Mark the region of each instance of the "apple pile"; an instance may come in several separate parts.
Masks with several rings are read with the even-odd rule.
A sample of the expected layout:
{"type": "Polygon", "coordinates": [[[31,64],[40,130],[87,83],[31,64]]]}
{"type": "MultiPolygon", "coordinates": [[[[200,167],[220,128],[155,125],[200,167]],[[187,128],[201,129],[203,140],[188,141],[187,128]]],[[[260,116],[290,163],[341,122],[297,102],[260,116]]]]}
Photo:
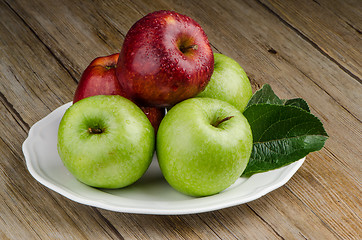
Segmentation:
{"type": "Polygon", "coordinates": [[[250,125],[242,113],[252,95],[251,85],[245,73],[238,63],[228,57],[221,54],[213,53],[206,34],[199,24],[189,17],[172,11],[162,11],[150,13],[135,23],[129,30],[126,36],[120,53],[94,59],[84,71],[74,95],[73,104],[65,113],[60,123],[58,133],[58,150],[60,158],[69,171],[80,181],[90,186],[102,188],[123,188],[135,182],[148,170],[155,149],[160,168],[166,180],[174,189],[192,196],[206,196],[218,193],[231,185],[240,177],[247,165],[252,149],[253,140],[250,125]],[[165,108],[169,109],[165,116],[165,108]]]}

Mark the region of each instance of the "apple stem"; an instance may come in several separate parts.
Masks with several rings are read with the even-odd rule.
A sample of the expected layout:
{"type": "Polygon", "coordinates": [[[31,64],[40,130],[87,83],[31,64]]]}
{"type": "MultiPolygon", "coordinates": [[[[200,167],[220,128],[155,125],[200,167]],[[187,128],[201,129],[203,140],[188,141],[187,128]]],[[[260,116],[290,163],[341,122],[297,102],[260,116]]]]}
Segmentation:
{"type": "Polygon", "coordinates": [[[181,47],[180,49],[182,53],[184,53],[188,51],[186,50],[192,49],[193,50],[197,50],[198,49],[198,45],[194,44],[192,45],[190,45],[185,47],[181,47]]]}
{"type": "Polygon", "coordinates": [[[109,70],[113,68],[116,68],[116,65],[114,64],[112,65],[108,65],[104,67],[108,70],[109,70]]]}
{"type": "Polygon", "coordinates": [[[212,124],[214,127],[217,127],[222,123],[234,117],[235,116],[228,116],[230,117],[226,117],[223,119],[219,120],[212,124]]]}
{"type": "Polygon", "coordinates": [[[98,128],[93,128],[89,127],[88,129],[89,133],[94,134],[99,134],[103,132],[103,130],[98,128]]]}

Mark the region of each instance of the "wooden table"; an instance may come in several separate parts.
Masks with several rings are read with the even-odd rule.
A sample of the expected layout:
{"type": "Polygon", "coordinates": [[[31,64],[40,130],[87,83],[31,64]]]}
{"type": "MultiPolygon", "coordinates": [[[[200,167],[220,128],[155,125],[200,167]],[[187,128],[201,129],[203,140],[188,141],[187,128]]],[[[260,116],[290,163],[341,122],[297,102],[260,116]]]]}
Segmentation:
{"type": "Polygon", "coordinates": [[[193,1],[160,0],[152,1],[39,1],[3,0],[0,4],[0,239],[361,239],[361,153],[362,47],[361,35],[362,25],[362,2],[357,0],[298,0],[284,1],[280,0],[214,1],[207,0],[193,1]],[[211,212],[189,215],[165,216],[119,213],[87,206],[72,201],[38,183],[27,170],[21,147],[31,126],[58,107],[72,100],[74,92],[83,70],[95,57],[119,52],[125,35],[132,24],[146,14],[159,9],[171,9],[190,16],[200,23],[208,35],[214,51],[230,56],[240,63],[248,75],[255,91],[268,82],[281,98],[302,97],[309,103],[312,113],[321,119],[330,137],[321,151],[309,154],[303,165],[286,185],[257,200],[241,205],[211,212]]]}

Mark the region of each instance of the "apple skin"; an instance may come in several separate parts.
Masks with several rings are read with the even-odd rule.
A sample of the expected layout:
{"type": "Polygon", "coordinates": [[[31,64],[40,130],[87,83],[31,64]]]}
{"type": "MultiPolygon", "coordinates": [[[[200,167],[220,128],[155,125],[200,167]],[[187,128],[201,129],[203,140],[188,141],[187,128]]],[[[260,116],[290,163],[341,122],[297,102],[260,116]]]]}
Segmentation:
{"type": "Polygon", "coordinates": [[[123,96],[124,94],[118,81],[115,75],[115,71],[117,62],[118,61],[119,53],[118,53],[107,56],[104,56],[95,58],[87,67],[83,72],[74,95],[73,102],[74,103],[84,98],[97,95],[119,95],[123,96]]]}
{"type": "Polygon", "coordinates": [[[165,115],[165,110],[164,108],[150,107],[139,106],[144,113],[147,117],[151,123],[155,131],[155,135],[157,133],[159,126],[162,120],[165,115]]]}
{"type": "Polygon", "coordinates": [[[116,73],[122,88],[138,103],[143,106],[168,107],[188,98],[195,96],[205,88],[209,81],[213,71],[214,64],[213,53],[206,34],[198,23],[189,17],[172,11],[161,10],[151,13],[140,19],[131,27],[126,36],[122,47],[117,65],[116,73]]]}
{"type": "Polygon", "coordinates": [[[213,98],[225,101],[231,104],[236,107],[239,111],[243,112],[248,102],[252,96],[252,90],[250,82],[245,72],[242,68],[236,61],[229,57],[218,53],[214,53],[214,71],[210,81],[205,90],[200,93],[197,97],[206,97],[213,98]]]}
{"type": "MultiPolygon", "coordinates": [[[[111,55],[107,56],[98,57],[93,60],[84,71],[82,75],[74,95],[73,104],[84,98],[97,95],[119,95],[130,99],[129,95],[122,89],[118,80],[116,76],[115,71],[117,63],[119,56],[119,52],[111,55]]],[[[165,114],[165,109],[161,108],[149,107],[143,106],[139,106],[143,111],[146,115],[150,121],[156,132],[161,121],[165,114]]]]}
{"type": "Polygon", "coordinates": [[[220,100],[208,98],[192,98],[175,105],[166,115],[160,125],[157,136],[157,143],[156,150],[160,168],[167,182],[175,189],[185,194],[193,196],[206,196],[218,193],[233,184],[241,175],[248,163],[252,148],[252,134],[249,123],[242,113],[233,106],[226,102],[220,100]]]}
{"type": "Polygon", "coordinates": [[[57,145],[59,155],[65,166],[78,180],[90,186],[101,188],[121,188],[130,185],[139,179],[149,167],[154,153],[155,137],[153,128],[150,122],[140,108],[131,101],[121,96],[102,95],[98,95],[83,99],[70,107],[65,113],[59,125],[57,145]]]}

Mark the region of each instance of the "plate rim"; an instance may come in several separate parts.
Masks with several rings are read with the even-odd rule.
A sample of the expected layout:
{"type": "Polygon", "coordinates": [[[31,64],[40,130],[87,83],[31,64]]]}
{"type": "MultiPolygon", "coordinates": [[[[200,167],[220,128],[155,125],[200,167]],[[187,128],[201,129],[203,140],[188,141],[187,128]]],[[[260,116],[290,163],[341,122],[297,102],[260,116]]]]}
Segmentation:
{"type": "MultiPolygon", "coordinates": [[[[212,205],[205,205],[201,208],[179,209],[181,208],[166,209],[148,208],[117,206],[108,204],[104,202],[86,198],[82,195],[76,194],[74,190],[66,188],[63,186],[59,186],[46,178],[50,178],[44,174],[41,175],[37,170],[41,170],[39,166],[39,162],[37,159],[33,160],[31,151],[35,151],[32,147],[32,140],[42,124],[52,123],[52,121],[60,119],[59,112],[64,111],[72,105],[71,101],[57,108],[40,120],[35,123],[30,129],[27,137],[22,144],[22,149],[26,162],[27,168],[33,178],[46,187],[71,200],[82,204],[117,212],[141,214],[164,215],[175,215],[194,214],[208,212],[222,209],[247,203],[257,199],[279,188],[287,183],[293,176],[305,161],[306,157],[302,158],[299,160],[276,170],[280,170],[290,168],[287,173],[282,172],[280,176],[276,179],[272,185],[269,184],[264,188],[253,195],[248,196],[242,201],[238,201],[237,196],[230,201],[223,203],[218,202],[212,205]]],[[[256,175],[263,174],[267,174],[268,172],[254,174],[256,175]]],[[[198,200],[203,198],[194,198],[198,200]]]]}

